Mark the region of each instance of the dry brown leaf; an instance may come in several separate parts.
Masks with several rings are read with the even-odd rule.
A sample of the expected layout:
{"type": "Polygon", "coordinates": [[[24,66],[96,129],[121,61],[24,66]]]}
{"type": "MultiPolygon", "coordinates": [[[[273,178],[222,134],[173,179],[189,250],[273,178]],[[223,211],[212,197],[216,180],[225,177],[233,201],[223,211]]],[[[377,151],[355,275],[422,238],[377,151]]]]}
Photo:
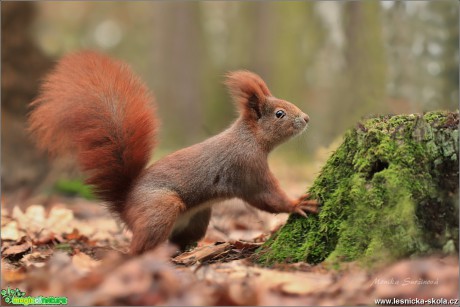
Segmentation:
{"type": "MultiPolygon", "coordinates": [[[[129,300],[133,305],[148,304],[159,304],[165,301],[168,297],[176,295],[180,288],[181,281],[177,273],[166,260],[164,255],[170,255],[171,251],[169,248],[160,247],[156,250],[145,254],[139,257],[131,258],[116,256],[113,263],[106,263],[93,270],[89,275],[83,277],[83,280],[88,280],[92,282],[92,286],[85,296],[79,296],[75,303],[79,305],[111,304],[115,304],[129,300]]],[[[78,282],[74,285],[80,285],[80,290],[82,285],[78,282]]]]}
{"type": "Polygon", "coordinates": [[[12,216],[17,222],[17,227],[20,229],[26,229],[32,233],[39,233],[44,231],[52,231],[56,233],[71,232],[74,227],[72,226],[74,221],[73,212],[67,208],[53,207],[49,212],[48,216],[46,216],[44,207],[40,205],[31,205],[24,212],[17,206],[13,208],[12,216]]]}
{"type": "MultiPolygon", "coordinates": [[[[2,218],[2,240],[2,250],[11,253],[11,257],[2,259],[2,283],[12,286],[18,284],[30,290],[30,295],[63,295],[69,297],[69,303],[80,305],[247,305],[361,305],[374,304],[374,298],[394,296],[405,297],[453,297],[458,286],[458,258],[440,259],[410,260],[398,263],[372,275],[360,266],[333,271],[328,266],[300,264],[280,265],[270,269],[253,266],[247,259],[222,263],[242,254],[250,253],[260,244],[240,241],[204,246],[178,256],[173,260],[177,263],[186,264],[199,263],[188,267],[182,266],[172,267],[169,262],[171,251],[162,248],[138,257],[128,257],[119,252],[115,258],[110,252],[114,247],[122,249],[129,245],[129,233],[123,233],[117,223],[109,217],[101,216],[87,220],[78,220],[64,208],[51,210],[48,215],[38,205],[24,212],[16,207],[11,213],[11,218],[2,218]],[[394,288],[371,284],[375,278],[418,278],[439,279],[439,287],[406,286],[394,288]],[[31,254],[13,253],[24,248],[19,240],[25,235],[24,229],[36,248],[31,254]],[[43,245],[57,240],[67,245],[76,253],[72,256],[53,250],[53,245],[43,245]],[[12,261],[15,255],[22,256],[21,261],[12,261]],[[46,221],[41,225],[36,225],[39,220],[46,221]],[[33,214],[38,216],[31,220],[33,214]]],[[[230,220],[226,228],[219,228],[225,238],[251,236],[251,229],[265,230],[265,223],[246,230],[230,219],[226,213],[218,218],[230,220]]]]}
{"type": "Polygon", "coordinates": [[[83,235],[80,234],[78,229],[74,228],[71,233],[70,233],[64,235],[67,240],[76,240],[81,239],[79,238],[83,235]]]}
{"type": "MultiPolygon", "coordinates": [[[[124,240],[125,234],[120,224],[110,216],[105,218],[96,218],[89,220],[74,220],[73,225],[74,228],[78,229],[78,232],[92,241],[101,241],[108,242],[111,244],[118,245],[120,241],[124,240]]],[[[129,240],[125,243],[129,245],[129,240]]]]}
{"type": "Polygon", "coordinates": [[[46,263],[46,262],[52,254],[52,250],[48,249],[48,250],[41,251],[39,252],[35,252],[25,255],[20,261],[23,265],[27,267],[31,266],[36,267],[43,267],[46,263]]]}
{"type": "Polygon", "coordinates": [[[12,212],[12,218],[16,220],[20,224],[24,224],[21,222],[27,222],[27,218],[23,212],[18,206],[14,206],[12,212]]]}
{"type": "Polygon", "coordinates": [[[11,221],[2,226],[1,231],[1,239],[4,240],[11,240],[15,241],[20,239],[21,237],[25,235],[25,232],[18,229],[18,223],[15,221],[11,221]]]}
{"type": "Polygon", "coordinates": [[[65,208],[57,207],[53,207],[50,211],[46,220],[46,227],[51,230],[52,230],[56,233],[63,233],[70,232],[74,229],[73,224],[74,218],[73,211],[65,208]]]}
{"type": "Polygon", "coordinates": [[[289,294],[303,295],[314,292],[331,285],[333,280],[330,275],[305,272],[285,272],[264,268],[249,266],[247,262],[242,260],[226,263],[218,263],[209,265],[197,271],[197,277],[216,282],[223,282],[231,280],[245,280],[249,279],[260,287],[268,290],[281,291],[282,293],[289,294]]]}
{"type": "Polygon", "coordinates": [[[9,246],[4,250],[2,252],[2,257],[16,257],[27,252],[28,251],[32,248],[32,244],[29,242],[27,241],[23,243],[22,244],[9,246]]]}
{"type": "Polygon", "coordinates": [[[61,236],[54,233],[50,231],[45,230],[37,234],[33,241],[34,245],[44,245],[50,243],[51,243],[54,241],[63,242],[63,240],[61,236]]]}
{"type": "Polygon", "coordinates": [[[178,264],[189,265],[195,264],[195,263],[204,261],[209,259],[231,249],[232,245],[226,241],[226,243],[210,245],[199,247],[191,251],[183,253],[176,257],[172,259],[174,263],[178,264]]]}
{"type": "Polygon", "coordinates": [[[46,223],[45,210],[43,206],[39,205],[30,205],[26,210],[23,216],[20,220],[21,222],[20,227],[30,230],[35,231],[33,232],[39,231],[45,227],[46,223]]]}

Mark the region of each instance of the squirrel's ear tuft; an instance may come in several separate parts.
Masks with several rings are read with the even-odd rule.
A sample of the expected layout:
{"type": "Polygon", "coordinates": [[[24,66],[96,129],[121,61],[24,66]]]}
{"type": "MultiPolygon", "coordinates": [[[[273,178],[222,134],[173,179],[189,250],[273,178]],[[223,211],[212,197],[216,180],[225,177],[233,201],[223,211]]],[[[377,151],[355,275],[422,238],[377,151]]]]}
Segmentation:
{"type": "Polygon", "coordinates": [[[270,92],[264,81],[256,74],[248,71],[243,70],[227,73],[225,83],[240,111],[245,116],[252,117],[257,119],[261,117],[261,106],[265,101],[266,97],[271,96],[270,92]]]}

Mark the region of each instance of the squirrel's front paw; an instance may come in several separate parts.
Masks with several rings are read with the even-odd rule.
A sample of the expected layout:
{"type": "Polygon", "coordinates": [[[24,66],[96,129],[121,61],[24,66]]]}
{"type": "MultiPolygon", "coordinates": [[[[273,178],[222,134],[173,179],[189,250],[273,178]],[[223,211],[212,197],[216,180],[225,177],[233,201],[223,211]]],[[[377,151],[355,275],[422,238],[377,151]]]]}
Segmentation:
{"type": "Polygon", "coordinates": [[[320,207],[320,203],[316,200],[307,199],[311,196],[309,195],[311,194],[307,193],[300,196],[294,208],[294,212],[305,217],[307,217],[306,211],[307,212],[317,214],[320,210],[319,205],[320,207]]]}

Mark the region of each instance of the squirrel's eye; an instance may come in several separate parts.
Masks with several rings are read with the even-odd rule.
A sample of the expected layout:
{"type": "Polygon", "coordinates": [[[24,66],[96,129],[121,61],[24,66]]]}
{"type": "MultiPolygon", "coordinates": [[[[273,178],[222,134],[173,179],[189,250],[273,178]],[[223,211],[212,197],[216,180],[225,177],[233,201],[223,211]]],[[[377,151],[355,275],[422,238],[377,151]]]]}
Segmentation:
{"type": "Polygon", "coordinates": [[[275,114],[277,118],[282,118],[286,115],[285,111],[281,110],[277,110],[275,114]]]}

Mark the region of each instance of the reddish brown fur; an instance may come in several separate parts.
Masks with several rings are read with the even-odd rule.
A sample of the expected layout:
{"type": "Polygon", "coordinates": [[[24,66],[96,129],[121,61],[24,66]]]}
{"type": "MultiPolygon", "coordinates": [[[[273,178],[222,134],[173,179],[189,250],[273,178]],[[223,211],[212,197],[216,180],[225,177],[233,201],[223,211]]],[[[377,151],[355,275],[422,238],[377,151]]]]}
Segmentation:
{"type": "Polygon", "coordinates": [[[251,97],[255,95],[259,101],[263,102],[267,97],[272,96],[267,86],[263,80],[257,75],[248,71],[242,70],[233,72],[227,74],[225,84],[226,84],[242,115],[247,118],[253,116],[251,111],[248,108],[248,103],[251,97]]]}
{"type": "Polygon", "coordinates": [[[149,160],[152,151],[157,122],[152,105],[153,99],[147,88],[139,78],[135,76],[127,65],[94,52],[87,51],[73,54],[63,58],[52,73],[45,79],[40,96],[31,104],[33,108],[29,119],[30,131],[36,138],[39,147],[48,150],[54,154],[75,152],[82,169],[90,174],[87,182],[95,187],[98,196],[108,202],[112,211],[120,212],[127,193],[132,184],[149,160]]]}
{"type": "Polygon", "coordinates": [[[152,249],[159,244],[167,240],[173,227],[175,222],[180,214],[185,211],[186,207],[178,195],[170,192],[149,190],[140,195],[138,194],[130,199],[130,204],[124,211],[121,216],[133,233],[133,237],[130,249],[132,254],[138,254],[146,250],[152,249]]]}
{"type": "Polygon", "coordinates": [[[307,115],[294,105],[286,101],[273,97],[263,80],[255,74],[247,71],[239,71],[228,74],[226,83],[236,103],[241,115],[227,130],[202,142],[175,152],[159,160],[145,170],[152,149],[157,119],[150,104],[152,98],[144,84],[136,77],[126,65],[94,52],[83,52],[64,57],[45,81],[41,95],[31,104],[34,108],[30,117],[30,130],[36,137],[40,147],[48,149],[53,153],[76,152],[81,168],[91,174],[87,182],[96,186],[99,197],[109,202],[112,211],[117,212],[134,234],[130,252],[137,253],[153,248],[168,238],[183,248],[204,236],[211,214],[211,206],[220,200],[237,197],[244,200],[254,207],[270,212],[296,212],[305,216],[305,211],[315,211],[317,203],[306,199],[291,199],[282,190],[268,166],[267,155],[276,145],[305,130],[309,120],[307,115]],[[285,116],[277,116],[281,110],[285,116]]]}

